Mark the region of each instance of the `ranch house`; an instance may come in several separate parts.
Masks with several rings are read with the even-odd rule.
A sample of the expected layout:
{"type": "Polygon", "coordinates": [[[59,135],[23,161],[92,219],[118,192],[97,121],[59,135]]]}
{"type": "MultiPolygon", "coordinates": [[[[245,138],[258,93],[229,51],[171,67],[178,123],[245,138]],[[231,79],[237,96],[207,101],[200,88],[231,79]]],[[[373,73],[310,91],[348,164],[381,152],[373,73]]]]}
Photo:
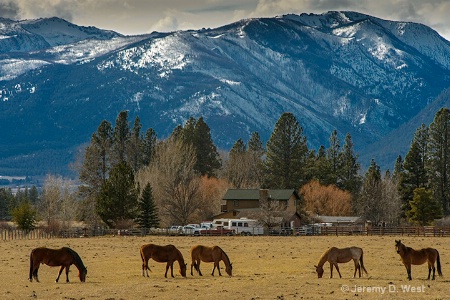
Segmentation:
{"type": "Polygon", "coordinates": [[[250,218],[261,210],[261,204],[267,201],[276,206],[284,216],[280,221],[280,226],[285,227],[296,227],[300,226],[300,216],[297,212],[297,205],[300,200],[300,198],[296,190],[292,189],[229,189],[223,197],[223,203],[221,207],[221,214],[214,218],[235,218],[248,217],[250,218]]]}

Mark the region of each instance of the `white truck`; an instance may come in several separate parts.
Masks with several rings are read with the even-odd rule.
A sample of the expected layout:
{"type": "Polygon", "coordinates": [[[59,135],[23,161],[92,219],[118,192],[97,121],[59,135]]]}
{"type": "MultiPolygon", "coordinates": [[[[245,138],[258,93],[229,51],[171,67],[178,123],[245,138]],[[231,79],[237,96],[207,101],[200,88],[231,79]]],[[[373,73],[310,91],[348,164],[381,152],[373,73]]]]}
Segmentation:
{"type": "Polygon", "coordinates": [[[213,227],[222,226],[226,229],[230,229],[234,230],[236,235],[264,235],[264,227],[259,225],[257,220],[244,218],[238,219],[213,219],[213,227]]]}

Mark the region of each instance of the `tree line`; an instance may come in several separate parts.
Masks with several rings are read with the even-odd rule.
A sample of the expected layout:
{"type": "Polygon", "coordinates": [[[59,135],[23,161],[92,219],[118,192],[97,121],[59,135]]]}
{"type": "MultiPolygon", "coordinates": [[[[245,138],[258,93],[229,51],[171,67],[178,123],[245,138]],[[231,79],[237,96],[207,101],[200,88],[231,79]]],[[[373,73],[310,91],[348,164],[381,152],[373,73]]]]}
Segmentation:
{"type": "Polygon", "coordinates": [[[399,155],[392,173],[388,170],[383,174],[374,159],[363,175],[350,134],[346,134],[343,145],[336,130],[330,133],[328,149],[323,146],[316,150],[308,148],[307,139],[300,124],[292,113],[286,112],[280,116],[268,141],[264,146],[257,132],[253,132],[246,143],[243,138],[239,138],[228,152],[218,150],[212,140],[210,130],[203,118],[190,118],[182,125],[176,126],[169,137],[160,140],[153,129],[144,130],[138,116],[130,123],[127,111],[120,111],[114,125],[106,120],[102,121],[79,161],[75,163],[79,176],[79,183],[76,188],[71,188],[73,183],[60,177],[48,176],[41,195],[37,195],[33,186],[33,197],[29,198],[30,191],[20,191],[14,196],[6,189],[0,189],[0,212],[3,217],[9,215],[23,228],[31,228],[41,219],[51,228],[66,227],[73,220],[80,220],[92,226],[105,225],[112,228],[128,228],[135,225],[146,228],[190,223],[208,219],[220,212],[221,199],[228,188],[296,189],[301,197],[297,210],[307,220],[317,215],[356,215],[376,224],[410,222],[424,225],[449,214],[449,178],[450,170],[448,126],[450,118],[449,109],[441,109],[429,127],[423,125],[417,129],[409,151],[404,160],[399,155]]]}

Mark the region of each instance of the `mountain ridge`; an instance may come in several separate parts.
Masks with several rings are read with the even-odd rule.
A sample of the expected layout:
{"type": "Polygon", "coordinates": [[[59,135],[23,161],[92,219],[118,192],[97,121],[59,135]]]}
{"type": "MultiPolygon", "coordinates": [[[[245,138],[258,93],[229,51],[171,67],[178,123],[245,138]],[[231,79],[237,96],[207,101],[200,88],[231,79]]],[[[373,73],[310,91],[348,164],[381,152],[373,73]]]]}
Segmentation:
{"type": "MultiPolygon", "coordinates": [[[[80,145],[87,143],[101,121],[105,119],[113,123],[119,111],[128,110],[131,119],[139,115],[144,128],[152,127],[162,139],[190,117],[202,116],[210,127],[214,142],[222,149],[229,149],[238,138],[247,139],[253,131],[258,131],[264,142],[268,139],[279,116],[286,111],[293,112],[304,129],[310,148],[317,149],[321,145],[325,146],[332,131],[337,129],[342,141],[347,132],[352,135],[356,150],[363,158],[373,143],[382,143],[383,139],[422,112],[442,91],[450,86],[450,43],[438,35],[433,29],[417,23],[390,21],[355,12],[330,12],[319,15],[307,14],[247,19],[216,28],[127,36],[95,29],[97,35],[87,36],[84,28],[56,19],[39,21],[39,34],[54,37],[53,46],[44,47],[37,37],[34,45],[25,44],[31,51],[12,51],[2,44],[7,38],[0,39],[0,128],[12,128],[0,134],[4,146],[0,153],[0,174],[11,172],[16,161],[27,161],[34,166],[33,155],[50,151],[64,157],[74,155],[80,145]],[[44,30],[52,21],[79,34],[77,41],[68,43],[67,37],[44,30]]],[[[67,157],[55,166],[44,168],[41,172],[67,173],[67,157]]],[[[384,168],[390,167],[396,157],[385,158],[379,153],[384,168]]],[[[24,167],[16,167],[14,172],[24,172],[24,167]]],[[[404,151],[405,145],[398,145],[399,152],[404,151]]]]}

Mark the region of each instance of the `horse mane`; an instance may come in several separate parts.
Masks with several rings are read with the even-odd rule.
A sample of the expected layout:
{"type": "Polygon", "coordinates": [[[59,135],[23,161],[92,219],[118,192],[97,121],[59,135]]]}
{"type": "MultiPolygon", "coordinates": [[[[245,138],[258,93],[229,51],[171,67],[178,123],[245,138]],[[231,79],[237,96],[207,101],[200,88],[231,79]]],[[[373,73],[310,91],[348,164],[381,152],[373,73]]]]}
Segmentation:
{"type": "Polygon", "coordinates": [[[231,263],[228,256],[224,250],[223,252],[223,248],[222,250],[218,245],[217,247],[221,250],[222,254],[223,255],[224,255],[227,261],[227,263],[231,263]]]}
{"type": "Polygon", "coordinates": [[[74,264],[76,265],[78,269],[82,270],[86,269],[83,262],[81,258],[78,254],[78,253],[71,249],[72,248],[65,247],[72,256],[74,260],[74,264]]]}
{"type": "Polygon", "coordinates": [[[323,266],[328,259],[328,257],[327,257],[329,252],[330,252],[332,248],[330,248],[324,252],[320,258],[318,264],[318,266],[323,266]]]}

